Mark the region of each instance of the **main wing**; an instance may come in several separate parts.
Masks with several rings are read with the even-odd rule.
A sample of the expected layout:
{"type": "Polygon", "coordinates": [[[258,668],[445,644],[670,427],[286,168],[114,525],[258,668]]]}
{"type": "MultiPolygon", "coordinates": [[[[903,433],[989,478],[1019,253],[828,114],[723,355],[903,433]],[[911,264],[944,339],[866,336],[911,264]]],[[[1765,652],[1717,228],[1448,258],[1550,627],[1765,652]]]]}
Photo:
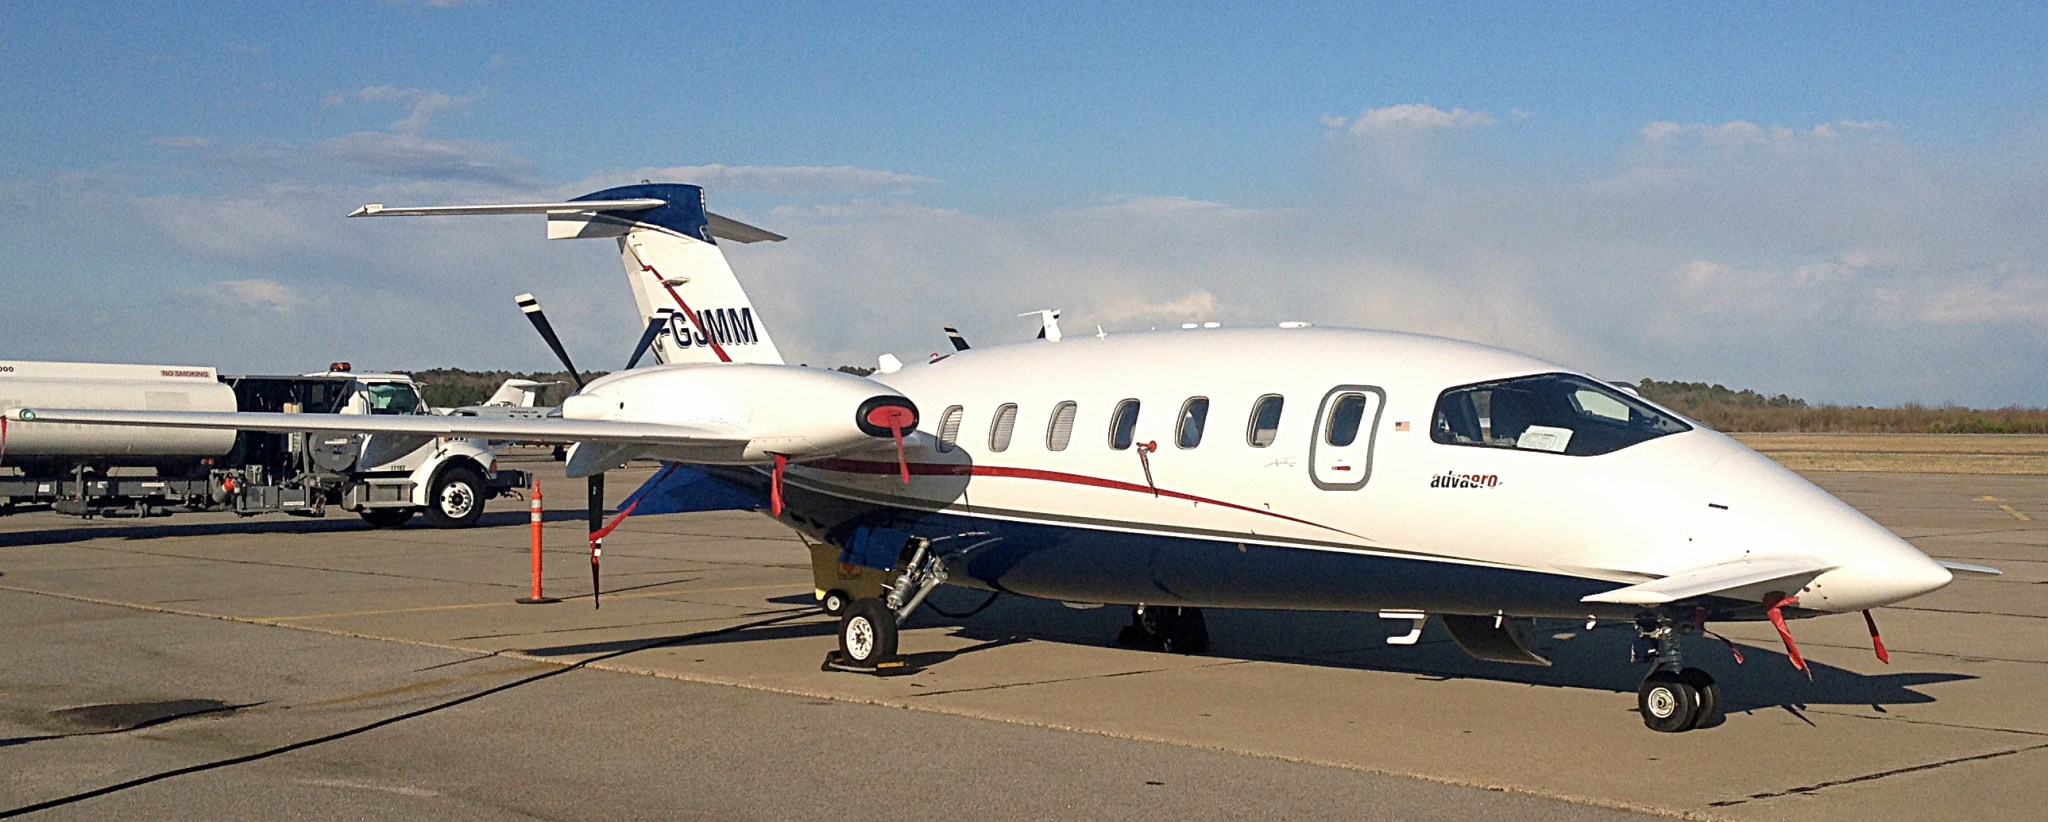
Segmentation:
{"type": "Polygon", "coordinates": [[[625,446],[664,446],[698,448],[742,448],[751,440],[740,429],[701,423],[687,425],[641,422],[569,419],[550,417],[516,418],[409,415],[400,416],[232,412],[145,411],[22,408],[6,414],[22,422],[240,430],[274,432],[326,432],[384,434],[421,437],[475,437],[502,440],[535,440],[596,443],[625,446]]]}

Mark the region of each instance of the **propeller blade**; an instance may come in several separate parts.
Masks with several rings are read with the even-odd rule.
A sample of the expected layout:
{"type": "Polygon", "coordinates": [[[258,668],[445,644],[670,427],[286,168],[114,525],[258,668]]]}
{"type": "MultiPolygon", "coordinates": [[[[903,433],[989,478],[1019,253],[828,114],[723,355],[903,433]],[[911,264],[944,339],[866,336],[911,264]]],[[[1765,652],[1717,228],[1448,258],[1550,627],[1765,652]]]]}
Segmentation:
{"type": "Polygon", "coordinates": [[[593,609],[601,608],[600,563],[603,537],[600,532],[604,525],[603,519],[604,505],[604,473],[599,473],[588,477],[588,516],[590,533],[590,561],[593,591],[593,609]]]}
{"type": "Polygon", "coordinates": [[[657,312],[656,316],[650,319],[646,328],[626,366],[628,370],[634,368],[640,360],[650,349],[653,343],[663,329],[671,320],[674,313],[666,308],[657,312]]]}
{"type": "Polygon", "coordinates": [[[517,295],[517,301],[521,309],[566,369],[580,391],[585,385],[584,378],[572,363],[568,354],[543,312],[537,298],[531,293],[517,295]]]}

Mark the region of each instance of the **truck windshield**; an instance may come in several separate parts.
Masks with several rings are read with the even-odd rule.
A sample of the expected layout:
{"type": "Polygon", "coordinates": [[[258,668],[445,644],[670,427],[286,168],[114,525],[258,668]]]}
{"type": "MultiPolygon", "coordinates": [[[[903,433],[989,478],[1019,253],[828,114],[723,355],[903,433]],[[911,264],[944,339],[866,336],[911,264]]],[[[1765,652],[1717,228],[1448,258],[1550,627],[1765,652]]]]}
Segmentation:
{"type": "Polygon", "coordinates": [[[1439,443],[1541,451],[1578,456],[1606,454],[1664,435],[1691,430],[1689,425],[1603,383],[1570,374],[1545,374],[1447,389],[1439,398],[1432,426],[1432,439],[1439,443]]]}
{"type": "Polygon", "coordinates": [[[375,415],[406,415],[418,413],[421,405],[420,398],[415,388],[411,385],[399,383],[373,383],[366,386],[369,403],[369,413],[375,415]]]}

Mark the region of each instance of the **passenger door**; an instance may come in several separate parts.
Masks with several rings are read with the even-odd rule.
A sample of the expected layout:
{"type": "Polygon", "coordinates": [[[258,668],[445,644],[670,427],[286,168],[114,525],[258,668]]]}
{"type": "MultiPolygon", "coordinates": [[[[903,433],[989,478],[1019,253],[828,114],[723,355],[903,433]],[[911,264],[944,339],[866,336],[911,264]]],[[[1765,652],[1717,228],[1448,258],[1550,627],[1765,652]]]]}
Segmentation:
{"type": "Polygon", "coordinates": [[[1355,490],[1366,484],[1371,474],[1373,447],[1384,401],[1384,392],[1375,386],[1347,385],[1334,388],[1326,394],[1319,405],[1310,452],[1311,479],[1317,487],[1327,490],[1355,490]]]}

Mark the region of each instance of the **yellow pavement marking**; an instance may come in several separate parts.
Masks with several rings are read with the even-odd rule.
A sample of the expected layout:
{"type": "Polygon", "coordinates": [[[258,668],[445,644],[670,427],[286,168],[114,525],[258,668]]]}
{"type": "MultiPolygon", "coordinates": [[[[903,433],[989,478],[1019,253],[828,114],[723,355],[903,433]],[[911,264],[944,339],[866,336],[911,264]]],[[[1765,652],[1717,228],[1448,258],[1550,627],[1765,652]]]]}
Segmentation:
{"type": "MultiPolygon", "coordinates": [[[[260,620],[274,622],[433,612],[510,606],[519,604],[511,600],[493,602],[453,604],[390,609],[303,615],[286,615],[256,618],[260,620]]],[[[686,588],[628,594],[605,595],[606,600],[647,598],[685,594],[793,588],[786,584],[711,588],[686,588]]],[[[579,594],[564,598],[565,600],[580,598],[584,595],[579,594]]]]}
{"type": "Polygon", "coordinates": [[[2001,504],[1997,506],[2002,510],[2011,515],[2016,519],[2023,522],[2031,521],[2030,517],[2022,513],[2017,511],[2009,505],[2001,504]]]}

